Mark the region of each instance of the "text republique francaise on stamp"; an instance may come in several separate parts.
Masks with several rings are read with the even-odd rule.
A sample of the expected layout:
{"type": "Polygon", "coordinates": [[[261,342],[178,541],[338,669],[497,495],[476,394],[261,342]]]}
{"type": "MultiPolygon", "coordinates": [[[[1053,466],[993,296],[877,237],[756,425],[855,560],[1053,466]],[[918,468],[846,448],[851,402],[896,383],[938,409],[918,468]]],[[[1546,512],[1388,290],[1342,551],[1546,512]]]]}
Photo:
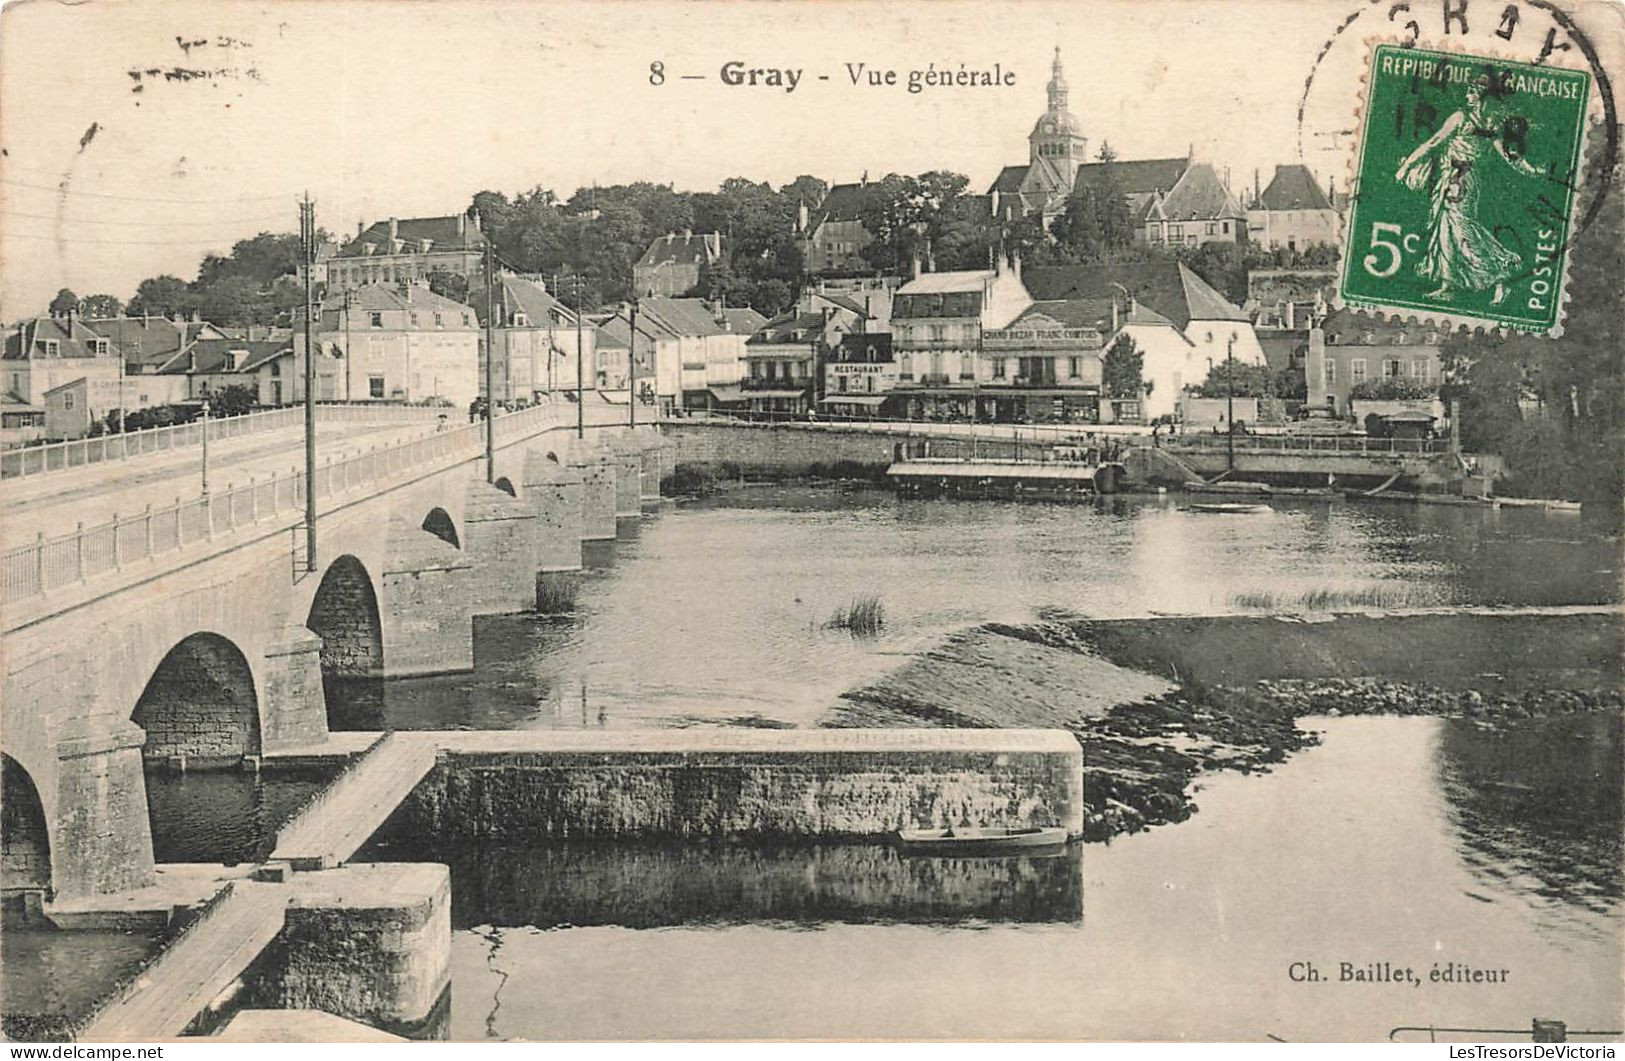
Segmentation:
{"type": "Polygon", "coordinates": [[[1561,332],[1565,270],[1573,230],[1591,75],[1584,71],[1382,43],[1371,50],[1352,201],[1344,232],[1339,295],[1345,305],[1418,317],[1452,325],[1481,325],[1551,335],[1561,332]]]}

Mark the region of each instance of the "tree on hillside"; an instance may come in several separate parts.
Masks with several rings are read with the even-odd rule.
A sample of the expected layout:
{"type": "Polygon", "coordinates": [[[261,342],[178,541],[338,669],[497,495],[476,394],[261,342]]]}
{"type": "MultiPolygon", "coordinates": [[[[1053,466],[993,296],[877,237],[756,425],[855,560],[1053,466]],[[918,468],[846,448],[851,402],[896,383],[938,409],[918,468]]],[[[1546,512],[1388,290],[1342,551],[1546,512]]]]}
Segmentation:
{"type": "MultiPolygon", "coordinates": [[[[470,279],[458,273],[436,269],[427,275],[427,287],[435,294],[462,304],[469,304],[471,286],[470,279]]],[[[476,281],[482,291],[481,305],[483,313],[483,278],[476,281]]]]}
{"type": "Polygon", "coordinates": [[[83,297],[79,301],[78,310],[81,316],[93,319],[115,318],[123,315],[124,304],[117,297],[107,294],[97,294],[83,297]]]}
{"type": "Polygon", "coordinates": [[[786,198],[793,206],[798,203],[805,203],[810,212],[821,205],[828,191],[828,182],[816,177],[804,174],[799,176],[793,181],[781,187],[779,194],[786,198]]]}
{"type": "Polygon", "coordinates": [[[1102,386],[1108,397],[1116,399],[1139,399],[1144,389],[1143,372],[1143,356],[1132,337],[1126,334],[1119,334],[1102,358],[1102,386]]]}
{"type": "Polygon", "coordinates": [[[177,277],[165,274],[142,281],[127,308],[131,315],[147,314],[172,317],[186,315],[195,307],[195,299],[188,285],[177,277]]]}
{"type": "Polygon", "coordinates": [[[78,311],[79,299],[69,288],[62,288],[51,301],[48,308],[51,316],[59,319],[64,318],[78,311]]]}
{"type": "Polygon", "coordinates": [[[1247,270],[1240,247],[1236,243],[1213,241],[1194,247],[1179,247],[1175,253],[1182,262],[1228,300],[1238,306],[1247,300],[1247,270]]]}

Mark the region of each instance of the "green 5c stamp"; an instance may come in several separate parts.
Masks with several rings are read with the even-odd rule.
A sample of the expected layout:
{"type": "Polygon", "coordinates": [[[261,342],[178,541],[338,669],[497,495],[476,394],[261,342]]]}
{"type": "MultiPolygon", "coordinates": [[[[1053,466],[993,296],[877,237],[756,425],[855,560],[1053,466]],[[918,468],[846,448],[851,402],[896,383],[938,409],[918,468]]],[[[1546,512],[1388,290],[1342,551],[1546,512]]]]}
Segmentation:
{"type": "Polygon", "coordinates": [[[1553,335],[1561,331],[1564,274],[1579,178],[1590,74],[1583,71],[1384,44],[1374,48],[1368,77],[1354,192],[1344,232],[1339,292],[1344,304],[1461,324],[1478,324],[1553,335]]]}

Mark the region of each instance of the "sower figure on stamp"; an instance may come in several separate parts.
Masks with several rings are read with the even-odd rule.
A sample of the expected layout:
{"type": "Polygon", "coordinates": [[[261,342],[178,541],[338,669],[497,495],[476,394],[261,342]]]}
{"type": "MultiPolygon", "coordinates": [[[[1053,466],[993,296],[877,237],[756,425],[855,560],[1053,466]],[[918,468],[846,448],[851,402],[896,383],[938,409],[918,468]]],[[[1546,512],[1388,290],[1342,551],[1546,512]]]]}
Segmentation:
{"type": "MultiPolygon", "coordinates": [[[[1539,177],[1541,172],[1520,154],[1509,151],[1502,128],[1492,115],[1491,79],[1486,73],[1466,89],[1466,108],[1456,111],[1399,166],[1394,178],[1416,192],[1432,184],[1428,242],[1424,256],[1415,269],[1419,277],[1439,282],[1428,298],[1448,298],[1454,291],[1495,289],[1491,304],[1500,304],[1506,297],[1505,281],[1520,269],[1522,258],[1479,221],[1480,165],[1497,155],[1523,174],[1539,177]]],[[[1508,129],[1517,120],[1508,119],[1508,129]]]]}

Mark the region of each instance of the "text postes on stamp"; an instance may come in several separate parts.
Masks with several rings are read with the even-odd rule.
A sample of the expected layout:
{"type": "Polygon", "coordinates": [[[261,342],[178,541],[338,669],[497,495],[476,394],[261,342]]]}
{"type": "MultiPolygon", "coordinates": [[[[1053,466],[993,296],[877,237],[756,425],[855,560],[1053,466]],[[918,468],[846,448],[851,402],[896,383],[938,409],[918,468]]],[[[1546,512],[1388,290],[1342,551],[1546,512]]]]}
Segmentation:
{"type": "Polygon", "coordinates": [[[1345,305],[1461,323],[1556,335],[1561,331],[1563,282],[1579,177],[1590,76],[1589,72],[1385,44],[1373,48],[1367,82],[1353,198],[1343,236],[1339,295],[1345,305]]]}

